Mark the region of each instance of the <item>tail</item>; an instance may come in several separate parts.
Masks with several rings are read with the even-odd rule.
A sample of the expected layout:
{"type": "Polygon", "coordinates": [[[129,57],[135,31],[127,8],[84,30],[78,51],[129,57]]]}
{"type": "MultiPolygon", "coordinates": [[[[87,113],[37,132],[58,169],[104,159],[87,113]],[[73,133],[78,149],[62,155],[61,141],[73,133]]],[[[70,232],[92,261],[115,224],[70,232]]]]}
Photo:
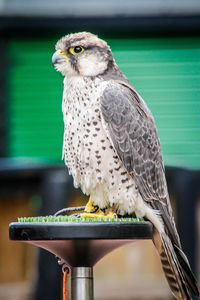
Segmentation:
{"type": "Polygon", "coordinates": [[[162,266],[164,273],[172,292],[176,298],[176,299],[181,300],[193,300],[190,291],[192,291],[199,300],[199,293],[196,280],[192,272],[187,259],[185,255],[181,249],[177,246],[172,244],[171,240],[169,238],[166,233],[159,233],[156,227],[154,230],[153,241],[155,245],[160,256],[162,266]]]}

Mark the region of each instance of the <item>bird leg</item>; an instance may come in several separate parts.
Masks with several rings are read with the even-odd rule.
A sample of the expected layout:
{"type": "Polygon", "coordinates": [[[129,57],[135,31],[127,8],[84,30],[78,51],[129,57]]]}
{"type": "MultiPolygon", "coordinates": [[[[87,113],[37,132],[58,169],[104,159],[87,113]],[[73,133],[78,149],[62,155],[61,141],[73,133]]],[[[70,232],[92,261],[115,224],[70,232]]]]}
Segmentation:
{"type": "Polygon", "coordinates": [[[100,209],[94,202],[90,197],[88,202],[85,207],[84,212],[80,215],[82,219],[83,218],[113,218],[117,218],[117,214],[110,210],[104,209],[100,209]]]}
{"type": "Polygon", "coordinates": [[[84,212],[90,213],[94,213],[98,210],[98,206],[96,206],[96,205],[90,196],[88,203],[87,201],[87,203],[85,207],[84,212]]]}

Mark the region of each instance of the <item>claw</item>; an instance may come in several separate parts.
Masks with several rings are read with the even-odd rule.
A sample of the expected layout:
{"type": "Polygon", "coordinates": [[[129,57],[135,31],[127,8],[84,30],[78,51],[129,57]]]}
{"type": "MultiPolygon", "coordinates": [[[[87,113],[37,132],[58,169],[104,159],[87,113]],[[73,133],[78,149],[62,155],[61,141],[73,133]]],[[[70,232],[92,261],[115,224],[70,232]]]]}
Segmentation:
{"type": "Polygon", "coordinates": [[[94,206],[96,207],[90,211],[90,213],[94,213],[98,211],[99,207],[98,206],[94,206]]]}
{"type": "Polygon", "coordinates": [[[117,214],[115,212],[111,211],[110,210],[108,214],[106,214],[107,219],[108,218],[114,218],[114,219],[118,218],[117,214]]]}
{"type": "Polygon", "coordinates": [[[110,211],[106,212],[106,209],[100,209],[94,202],[91,198],[89,200],[85,207],[84,212],[79,216],[82,218],[105,218],[110,219],[119,217],[117,215],[117,214],[112,211],[108,210],[110,211]]]}

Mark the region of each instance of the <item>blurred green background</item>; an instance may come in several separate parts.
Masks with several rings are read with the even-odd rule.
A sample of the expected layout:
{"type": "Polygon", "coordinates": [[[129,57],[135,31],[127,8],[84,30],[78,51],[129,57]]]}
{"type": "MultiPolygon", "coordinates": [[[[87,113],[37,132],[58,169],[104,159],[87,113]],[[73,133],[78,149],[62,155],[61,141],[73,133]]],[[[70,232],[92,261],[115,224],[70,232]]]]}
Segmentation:
{"type": "MultiPolygon", "coordinates": [[[[100,35],[100,37],[106,39],[112,50],[117,63],[149,106],[155,118],[159,133],[165,165],[195,168],[200,168],[200,37],[168,37],[162,38],[158,37],[110,38],[100,35]]],[[[8,53],[10,58],[7,86],[8,92],[8,153],[9,157],[33,157],[61,162],[63,126],[61,107],[62,101],[63,79],[60,73],[56,72],[51,64],[51,57],[54,51],[56,42],[61,36],[54,34],[49,38],[23,37],[17,38],[11,37],[7,46],[8,53]]]]}

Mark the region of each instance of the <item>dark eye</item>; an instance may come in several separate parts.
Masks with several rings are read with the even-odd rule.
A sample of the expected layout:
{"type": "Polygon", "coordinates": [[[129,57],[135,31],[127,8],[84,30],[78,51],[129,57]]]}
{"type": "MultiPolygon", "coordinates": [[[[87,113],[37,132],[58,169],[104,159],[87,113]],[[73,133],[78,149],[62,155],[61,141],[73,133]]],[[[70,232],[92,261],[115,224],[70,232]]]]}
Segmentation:
{"type": "Polygon", "coordinates": [[[84,48],[80,46],[74,46],[76,47],[71,47],[69,48],[69,52],[74,55],[82,53],[84,50],[84,48]]]}
{"type": "Polygon", "coordinates": [[[74,52],[76,53],[80,53],[82,51],[82,47],[78,46],[74,47],[74,52]]]}

